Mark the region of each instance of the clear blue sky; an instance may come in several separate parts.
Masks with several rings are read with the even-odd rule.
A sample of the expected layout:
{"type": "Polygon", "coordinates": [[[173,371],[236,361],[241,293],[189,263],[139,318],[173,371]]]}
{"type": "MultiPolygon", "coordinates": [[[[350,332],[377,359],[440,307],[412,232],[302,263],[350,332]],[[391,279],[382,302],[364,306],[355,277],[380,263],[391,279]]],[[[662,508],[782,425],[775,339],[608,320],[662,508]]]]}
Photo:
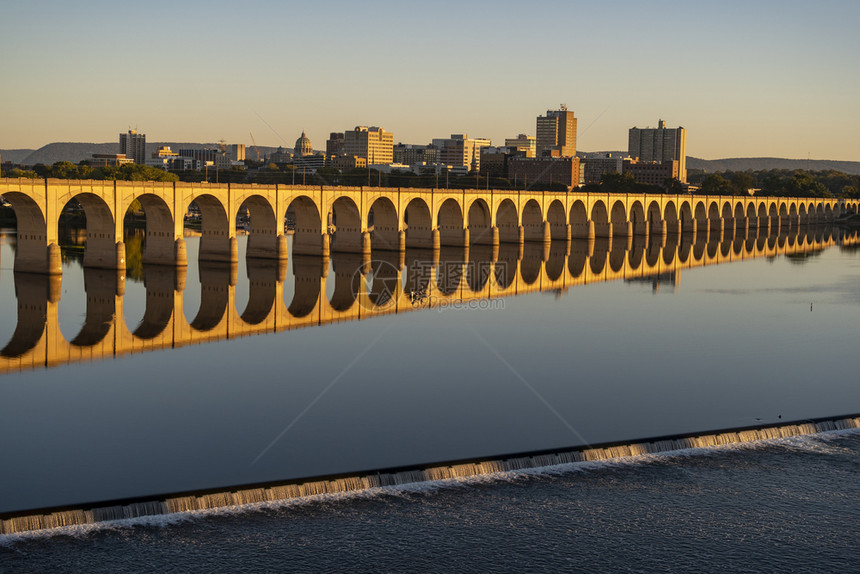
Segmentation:
{"type": "Polygon", "coordinates": [[[655,125],[659,118],[688,129],[688,154],[701,157],[766,156],[860,160],[860,33],[860,4],[857,0],[692,2],[686,1],[553,2],[463,1],[406,2],[376,1],[144,2],[140,3],[32,1],[3,1],[0,45],[4,66],[0,105],[0,148],[38,147],[53,141],[116,141],[119,132],[136,125],[150,140],[250,142],[251,131],[260,145],[292,145],[304,127],[318,150],[330,133],[361,125],[380,125],[394,133],[395,142],[418,143],[463,132],[498,142],[522,132],[534,134],[536,116],[565,102],[579,117],[579,150],[626,149],[627,128],[655,125]]]}

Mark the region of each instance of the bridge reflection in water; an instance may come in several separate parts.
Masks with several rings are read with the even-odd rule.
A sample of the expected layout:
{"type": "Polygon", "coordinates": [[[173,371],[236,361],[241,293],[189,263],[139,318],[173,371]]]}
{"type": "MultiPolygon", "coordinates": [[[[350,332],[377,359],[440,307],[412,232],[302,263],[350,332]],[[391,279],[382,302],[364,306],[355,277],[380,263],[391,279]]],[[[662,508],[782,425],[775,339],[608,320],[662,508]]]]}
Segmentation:
{"type": "Polygon", "coordinates": [[[141,323],[132,329],[123,320],[125,272],[85,267],[86,313],[82,329],[68,341],[60,330],[58,314],[62,275],[14,273],[18,320],[12,339],[0,350],[0,373],[94,360],[142,352],[449,305],[472,301],[483,301],[540,291],[562,292],[573,286],[616,280],[648,280],[656,283],[666,278],[679,282],[682,269],[778,255],[803,257],[833,246],[852,246],[860,243],[859,233],[831,226],[790,226],[769,234],[739,233],[732,238],[708,232],[532,243],[446,247],[435,250],[375,251],[369,254],[334,253],[331,258],[297,255],[291,258],[292,275],[288,277],[287,261],[248,258],[249,302],[243,311],[236,310],[237,263],[201,263],[198,269],[201,289],[200,307],[189,322],[183,311],[186,268],[169,266],[144,266],[145,310],[141,323]]]}

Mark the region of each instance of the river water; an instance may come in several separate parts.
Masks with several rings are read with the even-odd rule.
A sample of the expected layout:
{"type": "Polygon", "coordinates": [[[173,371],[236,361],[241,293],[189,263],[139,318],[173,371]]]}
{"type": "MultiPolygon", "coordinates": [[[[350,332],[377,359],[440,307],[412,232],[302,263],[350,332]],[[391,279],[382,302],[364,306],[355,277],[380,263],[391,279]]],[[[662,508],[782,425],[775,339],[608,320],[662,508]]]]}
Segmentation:
{"type": "MultiPolygon", "coordinates": [[[[767,257],[731,258],[732,244],[713,242],[686,250],[714,263],[624,279],[612,271],[613,255],[632,270],[637,260],[676,261],[682,249],[614,243],[596,266],[602,246],[552,246],[549,257],[528,247],[514,272],[523,276],[561,261],[571,286],[504,297],[491,304],[451,305],[112,357],[11,371],[0,375],[0,439],[5,465],[0,481],[0,513],[448,461],[860,413],[856,366],[857,328],[860,311],[860,258],[850,239],[829,247],[767,257]],[[595,281],[576,286],[575,270],[595,281]]],[[[849,527],[858,516],[858,436],[843,432],[683,455],[652,456],[628,461],[328,497],[206,517],[144,520],[131,526],[82,527],[56,537],[5,538],[0,559],[12,569],[49,569],[58,563],[86,572],[111,563],[131,571],[150,567],[230,571],[249,565],[271,568],[294,559],[294,569],[483,570],[517,563],[557,569],[653,571],[666,568],[716,570],[719,564],[749,564],[749,571],[780,571],[802,559],[827,570],[851,564],[846,557],[859,546],[849,527]]],[[[189,267],[183,283],[172,270],[145,267],[125,278],[121,312],[129,331],[155,329],[154,300],[181,293],[182,314],[192,324],[207,296],[209,269],[197,267],[195,238],[188,237],[189,267]]],[[[60,333],[71,342],[92,319],[97,276],[85,274],[77,258],[67,256],[56,310],[60,333]]],[[[0,242],[0,342],[21,340],[23,311],[13,301],[32,285],[12,272],[14,237],[6,234],[0,242]]],[[[247,264],[240,240],[240,262],[233,281],[235,314],[253,317],[254,299],[275,283],[279,271],[247,264]]],[[[344,282],[373,283],[353,256],[332,255],[323,296],[338,302],[344,282]]],[[[294,304],[308,276],[291,257],[283,283],[283,306],[294,304]]],[[[441,256],[453,262],[484,257],[455,252],[441,256]]],[[[408,253],[405,269],[432,256],[408,253]]],[[[379,254],[378,274],[398,260],[379,254]]]]}

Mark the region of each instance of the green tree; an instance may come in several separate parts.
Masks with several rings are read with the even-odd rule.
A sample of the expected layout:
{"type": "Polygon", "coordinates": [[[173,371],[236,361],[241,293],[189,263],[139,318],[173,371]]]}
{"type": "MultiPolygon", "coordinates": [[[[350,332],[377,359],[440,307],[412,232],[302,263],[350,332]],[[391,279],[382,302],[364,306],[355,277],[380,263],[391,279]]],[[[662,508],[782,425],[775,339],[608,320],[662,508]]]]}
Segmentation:
{"type": "Polygon", "coordinates": [[[730,185],[728,181],[719,174],[708,174],[702,182],[701,193],[708,195],[726,195],[730,193],[730,185]]]}
{"type": "Polygon", "coordinates": [[[631,173],[605,173],[601,175],[601,191],[609,193],[631,193],[635,187],[636,183],[635,179],[631,173]]]}
{"type": "Polygon", "coordinates": [[[663,183],[663,187],[666,193],[676,195],[684,193],[684,187],[682,183],[676,178],[666,178],[663,183]]]}
{"type": "Polygon", "coordinates": [[[842,189],[842,191],[839,197],[851,199],[856,198],[860,198],[860,192],[856,186],[852,185],[845,185],[842,189]]]}
{"type": "Polygon", "coordinates": [[[732,175],[730,186],[733,195],[748,195],[748,190],[756,187],[756,179],[750,172],[738,172],[732,175]]]}
{"type": "Polygon", "coordinates": [[[23,170],[19,168],[14,168],[6,174],[6,177],[11,178],[20,178],[39,179],[40,177],[35,171],[29,170],[23,170]]]}

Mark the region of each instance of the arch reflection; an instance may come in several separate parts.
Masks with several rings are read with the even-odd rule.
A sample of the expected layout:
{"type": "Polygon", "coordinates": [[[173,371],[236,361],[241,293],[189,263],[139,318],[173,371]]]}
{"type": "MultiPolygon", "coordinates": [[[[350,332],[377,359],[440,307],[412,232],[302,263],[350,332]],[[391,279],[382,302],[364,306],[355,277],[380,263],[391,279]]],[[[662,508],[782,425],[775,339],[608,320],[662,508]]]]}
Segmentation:
{"type": "Polygon", "coordinates": [[[146,264],[141,267],[146,304],[138,324],[126,323],[123,313],[126,274],[112,270],[84,268],[86,305],[82,326],[70,340],[64,338],[57,322],[62,276],[14,272],[17,323],[11,338],[0,350],[0,372],[53,365],[243,336],[402,312],[445,304],[450,301],[504,297],[548,290],[561,292],[574,285],[620,280],[648,282],[655,288],[668,281],[677,286],[683,269],[755,258],[784,256],[800,264],[833,245],[847,250],[860,247],[858,231],[829,226],[780,226],[737,228],[731,233],[668,232],[663,234],[614,236],[541,242],[459,245],[431,249],[407,247],[404,251],[375,250],[371,253],[335,252],[331,258],[293,254],[288,267],[285,260],[248,258],[249,302],[240,313],[235,307],[236,263],[211,262],[198,266],[200,301],[189,322],[183,308],[183,294],[187,286],[184,268],[146,264]]]}

